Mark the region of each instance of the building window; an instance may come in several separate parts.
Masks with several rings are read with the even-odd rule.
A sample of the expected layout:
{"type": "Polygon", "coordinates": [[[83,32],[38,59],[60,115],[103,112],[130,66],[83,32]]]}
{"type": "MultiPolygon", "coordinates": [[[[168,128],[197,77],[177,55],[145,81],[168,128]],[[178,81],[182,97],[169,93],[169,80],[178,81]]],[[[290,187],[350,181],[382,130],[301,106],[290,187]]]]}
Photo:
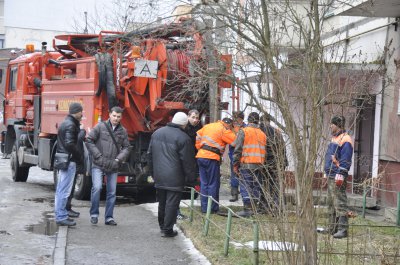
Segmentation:
{"type": "Polygon", "coordinates": [[[0,34],[0,48],[4,48],[5,46],[5,35],[4,34],[0,34]]]}

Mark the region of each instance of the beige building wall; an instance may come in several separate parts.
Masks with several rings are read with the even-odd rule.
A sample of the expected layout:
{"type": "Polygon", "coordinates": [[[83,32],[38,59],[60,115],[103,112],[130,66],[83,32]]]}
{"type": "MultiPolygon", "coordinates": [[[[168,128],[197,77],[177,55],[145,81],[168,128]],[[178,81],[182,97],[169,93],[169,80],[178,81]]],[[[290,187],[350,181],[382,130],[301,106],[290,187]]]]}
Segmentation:
{"type": "Polygon", "coordinates": [[[172,15],[174,18],[174,22],[179,22],[180,19],[187,18],[191,18],[191,16],[190,12],[192,11],[193,7],[192,5],[188,5],[184,4],[186,5],[180,5],[176,7],[172,13],[172,15]]]}

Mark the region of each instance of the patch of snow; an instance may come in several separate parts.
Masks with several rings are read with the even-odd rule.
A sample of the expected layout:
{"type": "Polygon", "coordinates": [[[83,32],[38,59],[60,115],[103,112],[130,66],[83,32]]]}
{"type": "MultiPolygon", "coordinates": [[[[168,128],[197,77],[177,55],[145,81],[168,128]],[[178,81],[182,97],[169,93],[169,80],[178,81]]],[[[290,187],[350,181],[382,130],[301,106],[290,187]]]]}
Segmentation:
{"type": "MultiPolygon", "coordinates": [[[[205,256],[195,248],[191,240],[185,236],[183,232],[178,227],[175,228],[179,231],[178,237],[182,240],[186,250],[185,251],[189,254],[192,259],[192,262],[187,265],[211,265],[211,264],[205,256]]],[[[145,204],[141,204],[140,206],[153,213],[154,217],[158,215],[158,203],[147,203],[145,204]]],[[[189,202],[190,204],[190,199],[189,202]]]]}
{"type": "MultiPolygon", "coordinates": [[[[258,243],[258,247],[260,250],[281,251],[295,251],[298,249],[298,245],[294,243],[289,242],[269,241],[259,241],[258,243]]],[[[253,249],[254,245],[254,241],[249,241],[245,243],[233,242],[232,240],[231,244],[233,245],[237,248],[241,248],[245,247],[253,249]]]]}

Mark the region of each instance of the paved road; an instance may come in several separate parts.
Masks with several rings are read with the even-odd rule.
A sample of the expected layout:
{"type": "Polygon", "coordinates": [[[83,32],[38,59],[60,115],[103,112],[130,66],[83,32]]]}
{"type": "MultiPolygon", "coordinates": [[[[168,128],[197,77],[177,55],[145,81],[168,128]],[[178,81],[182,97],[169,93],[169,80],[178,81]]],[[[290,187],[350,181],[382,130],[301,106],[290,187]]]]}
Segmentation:
{"type": "MultiPolygon", "coordinates": [[[[194,248],[190,241],[181,234],[175,238],[161,238],[155,214],[157,204],[136,204],[119,198],[114,215],[119,226],[113,227],[105,226],[103,219],[99,218],[99,224],[94,226],[89,223],[89,202],[73,200],[74,208],[81,212],[81,217],[77,219],[77,226],[73,228],[60,228],[58,239],[56,233],[58,228],[55,224],[53,211],[54,195],[52,180],[52,172],[43,171],[38,168],[31,168],[27,183],[16,183],[12,181],[9,166],[9,160],[0,159],[0,265],[29,264],[42,265],[53,264],[53,253],[55,245],[59,246],[55,252],[56,257],[65,257],[66,261],[57,259],[55,264],[82,264],[183,264],[209,264],[207,260],[198,252],[194,248]]],[[[104,202],[102,202],[100,210],[104,215],[104,202]]]]}
{"type": "Polygon", "coordinates": [[[37,168],[31,168],[30,176],[26,183],[16,183],[12,181],[9,165],[9,160],[0,159],[0,265],[23,264],[52,264],[52,256],[55,240],[54,230],[57,228],[54,222],[39,224],[45,220],[46,215],[52,215],[54,198],[53,197],[52,175],[37,168]],[[48,236],[44,233],[50,233],[52,229],[53,235],[48,236]]]}
{"type": "MultiPolygon", "coordinates": [[[[67,259],[67,264],[162,264],[166,265],[173,264],[207,264],[207,262],[193,247],[190,241],[184,237],[181,232],[176,238],[162,238],[160,233],[155,215],[150,211],[156,209],[156,204],[144,204],[140,205],[126,204],[120,204],[115,208],[114,216],[118,224],[116,227],[105,226],[103,216],[100,216],[98,225],[92,225],[89,221],[89,209],[87,206],[75,208],[81,212],[81,216],[77,219],[77,227],[68,229],[67,249],[66,253],[67,259]]],[[[101,213],[104,213],[104,207],[101,207],[101,213]]]]}

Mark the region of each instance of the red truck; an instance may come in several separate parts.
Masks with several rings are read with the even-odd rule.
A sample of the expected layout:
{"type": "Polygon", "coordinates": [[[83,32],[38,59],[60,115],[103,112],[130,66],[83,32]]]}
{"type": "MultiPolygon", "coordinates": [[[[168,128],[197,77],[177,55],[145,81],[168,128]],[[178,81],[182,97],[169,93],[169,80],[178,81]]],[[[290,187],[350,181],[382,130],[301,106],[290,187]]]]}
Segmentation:
{"type": "MultiPolygon", "coordinates": [[[[184,111],[194,108],[200,110],[204,121],[209,118],[210,106],[209,94],[213,87],[207,74],[212,70],[217,95],[222,88],[231,86],[227,77],[231,76],[230,55],[218,55],[215,50],[207,53],[206,40],[190,23],[175,23],[127,33],[102,31],[98,34],[89,35],[85,34],[55,36],[53,43],[54,52],[47,51],[46,43],[42,43],[42,50],[34,52],[32,47],[28,47],[26,53],[9,62],[6,77],[4,108],[4,130],[1,134],[1,152],[9,156],[13,180],[17,182],[26,182],[30,167],[37,166],[45,170],[53,171],[53,161],[57,143],[57,128],[68,113],[69,103],[80,102],[83,106],[83,126],[88,132],[99,122],[108,118],[108,110],[112,107],[118,105],[124,108],[122,123],[127,130],[133,148],[129,160],[129,169],[118,174],[118,192],[124,190],[135,191],[152,186],[146,165],[146,152],[152,132],[167,123],[176,111],[184,111]],[[213,70],[209,66],[210,54],[217,63],[213,70]]],[[[89,199],[91,186],[90,167],[90,157],[85,149],[85,165],[83,171],[78,175],[75,190],[75,199],[89,199]]],[[[53,173],[57,180],[57,171],[53,173]]],[[[227,105],[222,103],[217,106],[227,105]]]]}

